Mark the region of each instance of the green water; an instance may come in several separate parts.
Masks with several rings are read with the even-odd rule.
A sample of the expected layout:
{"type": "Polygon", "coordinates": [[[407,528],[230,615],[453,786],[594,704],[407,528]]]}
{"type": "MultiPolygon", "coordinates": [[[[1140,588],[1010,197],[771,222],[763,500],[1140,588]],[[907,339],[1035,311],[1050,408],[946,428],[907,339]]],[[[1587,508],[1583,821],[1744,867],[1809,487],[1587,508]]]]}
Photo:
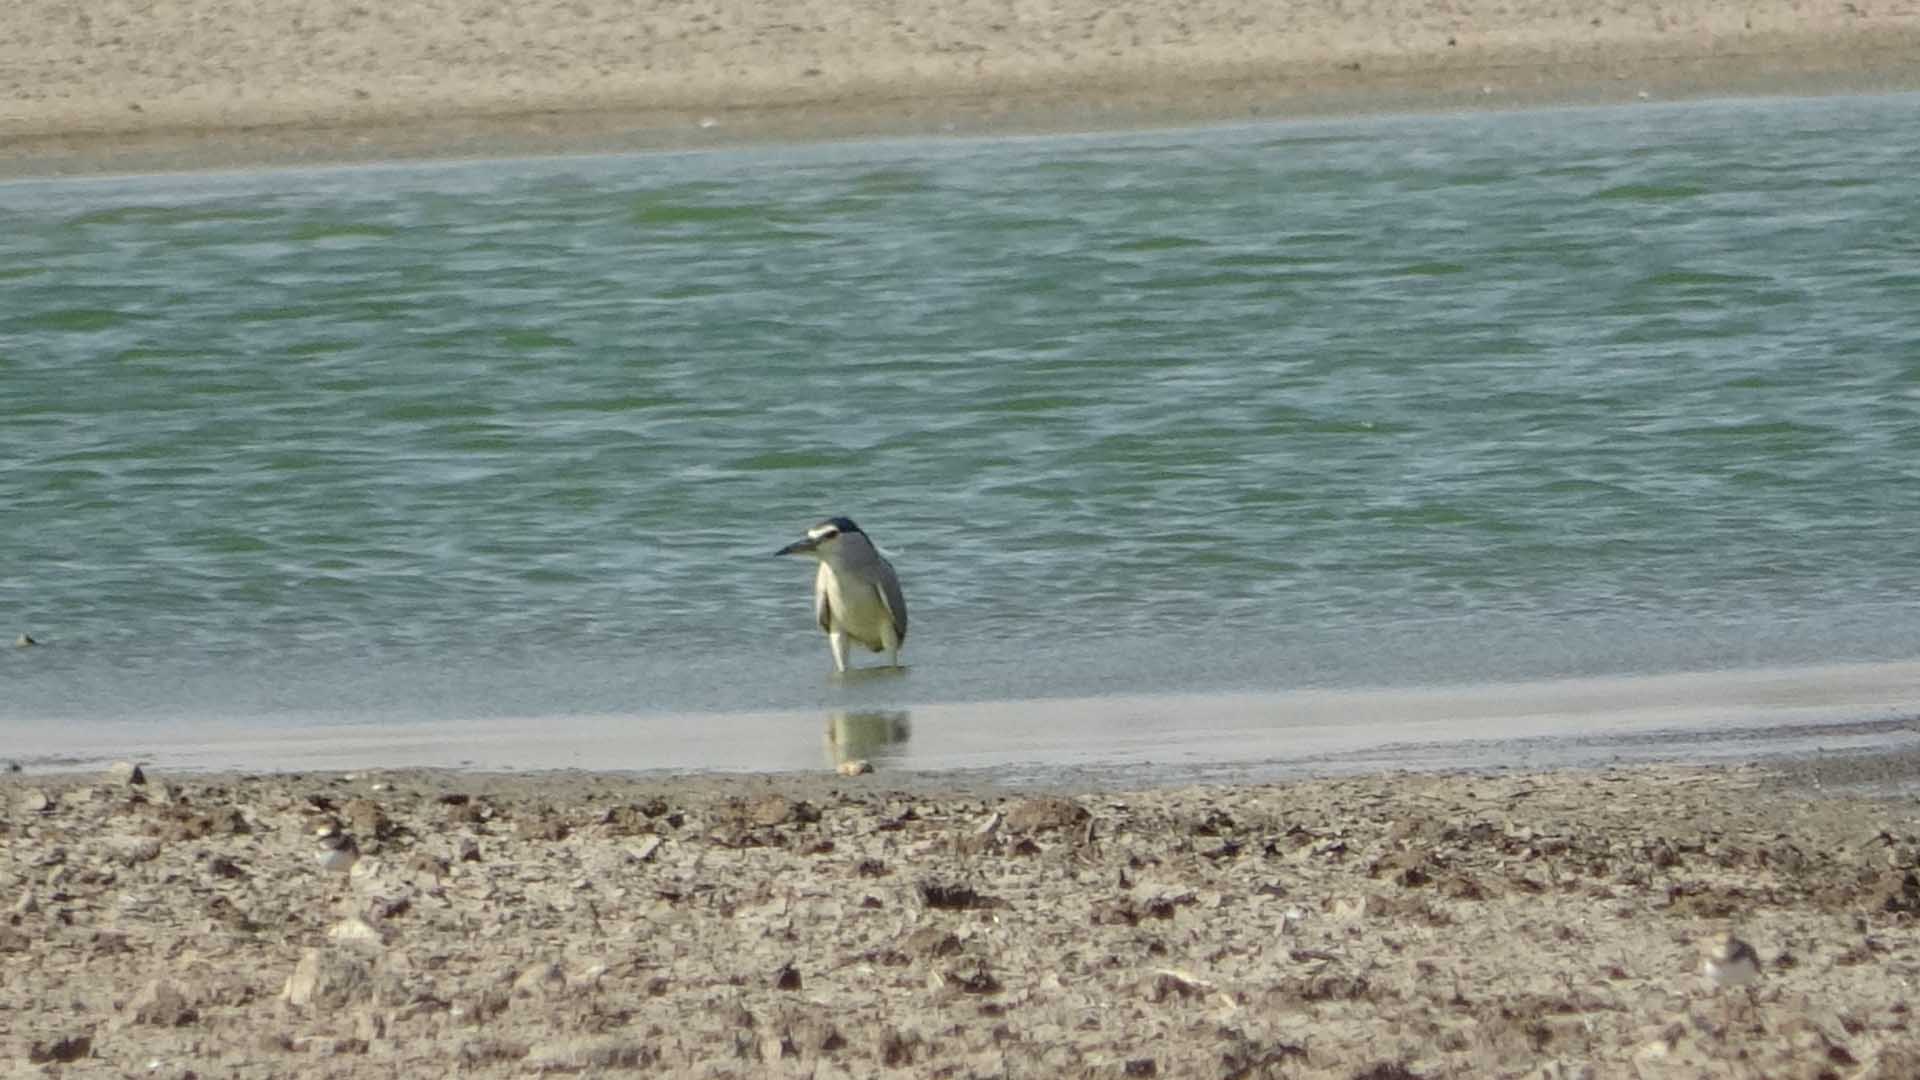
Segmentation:
{"type": "Polygon", "coordinates": [[[818,145],[719,152],[0,184],[0,629],[47,643],[0,657],[0,726],[164,716],[306,717],[396,725],[425,718],[817,707],[1178,690],[1375,686],[1913,658],[1920,629],[1920,99],[1900,96],[1356,120],[1124,135],[818,145]],[[828,649],[811,623],[808,567],[768,555],[826,514],[852,514],[895,557],[912,604],[911,676],[848,691],[823,684],[828,649]]]}

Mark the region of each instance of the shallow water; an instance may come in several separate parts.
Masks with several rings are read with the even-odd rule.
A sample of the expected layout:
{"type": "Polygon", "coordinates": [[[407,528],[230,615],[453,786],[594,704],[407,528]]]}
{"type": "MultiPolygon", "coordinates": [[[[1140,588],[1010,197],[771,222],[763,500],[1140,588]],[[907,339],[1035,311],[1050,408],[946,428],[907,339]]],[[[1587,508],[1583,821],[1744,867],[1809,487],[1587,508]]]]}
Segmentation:
{"type": "Polygon", "coordinates": [[[1248,781],[1396,769],[1544,769],[1656,762],[1772,761],[1820,766],[1920,752],[1920,713],[1912,705],[1920,664],[1878,664],[1681,675],[1613,677],[1389,690],[1332,690],[1261,693],[1124,695],[876,706],[855,686],[835,708],[716,713],[578,713],[387,722],[130,721],[15,729],[7,745],[11,760],[34,770],[71,770],[130,756],[176,770],[342,769],[415,767],[496,770],[584,769],[625,772],[747,772],[821,770],[864,759],[894,782],[904,773],[978,777],[1000,784],[1053,787],[1158,785],[1218,780],[1248,781]]]}
{"type": "MultiPolygon", "coordinates": [[[[1912,659],[1920,632],[1920,157],[1910,96],[1371,119],[1100,136],[811,145],[721,152],[0,184],[0,596],[0,620],[46,645],[0,655],[0,734],[136,724],[419,730],[486,719],[711,716],[722,747],[757,736],[733,714],[905,709],[1014,700],[1404,687],[1912,659]],[[913,606],[908,675],[836,686],[808,607],[809,568],[768,554],[826,513],[853,514],[895,556],[913,606]]],[[[692,742],[665,727],[656,757],[678,763],[692,742]]],[[[1020,726],[1017,710],[980,710],[982,722],[1020,726]]]]}

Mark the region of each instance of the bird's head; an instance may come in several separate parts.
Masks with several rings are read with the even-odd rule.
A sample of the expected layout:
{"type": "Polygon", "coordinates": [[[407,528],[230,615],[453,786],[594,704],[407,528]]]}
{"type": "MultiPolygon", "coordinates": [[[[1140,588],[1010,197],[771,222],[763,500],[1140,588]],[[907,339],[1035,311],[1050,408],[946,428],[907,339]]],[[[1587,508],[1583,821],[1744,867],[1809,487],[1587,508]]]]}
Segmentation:
{"type": "Polygon", "coordinates": [[[864,538],[864,534],[858,525],[848,517],[834,517],[821,522],[808,530],[805,538],[788,545],[774,553],[778,555],[810,555],[818,559],[828,559],[838,547],[843,537],[856,536],[864,538]]]}
{"type": "Polygon", "coordinates": [[[1731,930],[1715,935],[1709,942],[1708,955],[1717,962],[1726,963],[1736,958],[1748,948],[1731,930]]]}

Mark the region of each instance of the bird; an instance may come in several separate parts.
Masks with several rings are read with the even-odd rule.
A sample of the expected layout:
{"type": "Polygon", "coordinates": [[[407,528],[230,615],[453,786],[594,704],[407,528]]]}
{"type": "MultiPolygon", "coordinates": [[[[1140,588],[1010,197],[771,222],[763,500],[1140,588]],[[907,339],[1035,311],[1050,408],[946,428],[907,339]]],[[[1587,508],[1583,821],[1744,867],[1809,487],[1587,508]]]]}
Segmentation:
{"type": "Polygon", "coordinates": [[[342,874],[350,872],[359,858],[358,845],[352,836],[343,830],[337,821],[328,820],[321,823],[315,830],[317,845],[316,859],[325,871],[342,874]]]}
{"type": "Polygon", "coordinates": [[[1724,988],[1748,985],[1760,975],[1759,957],[1753,947],[1729,931],[1714,939],[1702,962],[1701,973],[1717,987],[1724,988]]]}
{"type": "Polygon", "coordinates": [[[891,666],[899,669],[899,651],[907,636],[909,614],[896,571],[857,524],[848,517],[832,517],[810,528],[805,538],[783,547],[774,555],[808,555],[819,561],[813,592],[816,621],[828,637],[837,673],[846,673],[849,639],[874,652],[888,652],[891,666]]]}

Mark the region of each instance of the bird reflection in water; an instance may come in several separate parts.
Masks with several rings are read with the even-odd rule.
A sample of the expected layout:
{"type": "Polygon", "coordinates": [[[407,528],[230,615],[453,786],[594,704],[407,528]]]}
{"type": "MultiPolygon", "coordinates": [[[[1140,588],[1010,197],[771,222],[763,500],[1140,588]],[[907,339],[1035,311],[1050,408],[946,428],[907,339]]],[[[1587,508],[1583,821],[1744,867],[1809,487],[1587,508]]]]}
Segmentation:
{"type": "Polygon", "coordinates": [[[911,733],[909,713],[904,710],[873,710],[851,711],[842,710],[829,713],[825,736],[825,746],[830,763],[836,766],[846,762],[859,760],[882,761],[899,756],[911,733]]]}

